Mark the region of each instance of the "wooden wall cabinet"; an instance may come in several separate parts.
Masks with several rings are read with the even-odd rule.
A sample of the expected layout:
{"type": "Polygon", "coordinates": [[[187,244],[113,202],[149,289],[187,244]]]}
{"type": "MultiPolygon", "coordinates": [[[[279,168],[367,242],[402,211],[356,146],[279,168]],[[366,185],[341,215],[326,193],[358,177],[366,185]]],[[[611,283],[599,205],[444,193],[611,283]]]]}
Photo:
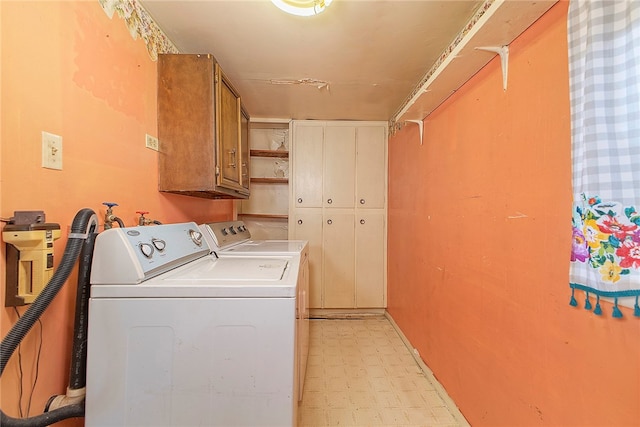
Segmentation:
{"type": "Polygon", "coordinates": [[[229,81],[212,55],[184,54],[160,54],[158,60],[158,129],[159,151],[159,191],[206,198],[247,198],[250,190],[249,177],[249,134],[248,129],[249,117],[242,107],[240,97],[229,81]]]}
{"type": "Polygon", "coordinates": [[[310,244],[310,307],[314,309],[339,309],[384,308],[386,304],[386,262],[387,124],[380,122],[341,122],[293,121],[291,189],[289,227],[289,238],[308,240],[310,244]]]}

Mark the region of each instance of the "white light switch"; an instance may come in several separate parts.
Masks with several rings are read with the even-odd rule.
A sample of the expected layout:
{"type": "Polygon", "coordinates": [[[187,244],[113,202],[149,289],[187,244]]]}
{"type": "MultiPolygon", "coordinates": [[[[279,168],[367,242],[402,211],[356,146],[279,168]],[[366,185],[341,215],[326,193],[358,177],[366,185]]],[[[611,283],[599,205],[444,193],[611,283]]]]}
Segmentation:
{"type": "Polygon", "coordinates": [[[42,167],[57,170],[62,170],[62,137],[58,135],[53,134],[43,131],[42,134],[42,167]]]}

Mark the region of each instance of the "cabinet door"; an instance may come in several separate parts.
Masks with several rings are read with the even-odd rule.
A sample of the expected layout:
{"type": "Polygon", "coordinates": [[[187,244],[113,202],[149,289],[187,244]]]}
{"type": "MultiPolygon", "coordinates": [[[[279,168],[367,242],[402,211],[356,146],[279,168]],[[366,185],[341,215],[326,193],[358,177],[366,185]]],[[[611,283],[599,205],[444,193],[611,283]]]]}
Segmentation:
{"type": "Polygon", "coordinates": [[[241,155],[240,144],[241,128],[240,123],[241,109],[239,97],[216,63],[217,110],[218,127],[217,132],[218,166],[220,170],[218,177],[218,183],[231,189],[242,190],[241,179],[241,155]]]}
{"type": "Polygon", "coordinates": [[[357,190],[356,201],[356,205],[363,208],[373,208],[378,209],[384,207],[386,192],[386,165],[385,156],[387,135],[385,126],[363,126],[357,128],[357,148],[356,181],[357,190]]]}
{"type": "Polygon", "coordinates": [[[241,124],[240,128],[241,136],[240,140],[241,160],[241,183],[243,188],[248,192],[250,187],[250,152],[249,129],[249,116],[243,108],[241,108],[241,124]]]}
{"type": "Polygon", "coordinates": [[[355,155],[356,151],[355,144],[355,127],[351,126],[332,126],[328,125],[325,130],[324,147],[324,188],[323,195],[325,207],[334,208],[348,208],[354,206],[355,188],[355,155]]]}
{"type": "Polygon", "coordinates": [[[336,210],[325,214],[323,218],[323,246],[324,256],[323,260],[324,278],[324,308],[353,308],[355,304],[355,284],[354,257],[355,253],[354,230],[354,216],[353,211],[341,212],[336,210]]]}
{"type": "Polygon", "coordinates": [[[309,308],[322,308],[322,266],[323,262],[322,233],[323,226],[322,221],[322,214],[320,210],[312,209],[299,209],[294,212],[292,223],[290,222],[293,232],[290,238],[294,240],[307,240],[309,243],[309,308]]]}
{"type": "Polygon", "coordinates": [[[322,177],[323,169],[322,165],[323,153],[323,139],[324,131],[322,125],[306,126],[298,126],[294,123],[294,136],[295,140],[292,145],[293,165],[293,203],[294,207],[322,207],[322,177]]]}
{"type": "Polygon", "coordinates": [[[355,248],[356,254],[355,258],[356,280],[356,308],[385,308],[385,241],[385,218],[384,211],[375,212],[361,209],[356,213],[355,232],[355,248]]]}

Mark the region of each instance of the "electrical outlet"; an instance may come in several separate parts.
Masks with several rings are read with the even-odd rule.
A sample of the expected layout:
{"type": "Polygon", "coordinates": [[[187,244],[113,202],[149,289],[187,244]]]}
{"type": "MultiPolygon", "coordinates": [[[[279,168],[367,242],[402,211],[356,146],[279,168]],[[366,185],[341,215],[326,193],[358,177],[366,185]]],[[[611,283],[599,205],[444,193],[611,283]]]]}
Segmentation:
{"type": "Polygon", "coordinates": [[[149,148],[153,150],[158,151],[158,140],[157,138],[150,135],[146,134],[145,143],[147,148],[149,148]]]}
{"type": "Polygon", "coordinates": [[[62,170],[63,161],[62,140],[61,136],[42,131],[42,167],[45,168],[58,170],[62,170]]]}

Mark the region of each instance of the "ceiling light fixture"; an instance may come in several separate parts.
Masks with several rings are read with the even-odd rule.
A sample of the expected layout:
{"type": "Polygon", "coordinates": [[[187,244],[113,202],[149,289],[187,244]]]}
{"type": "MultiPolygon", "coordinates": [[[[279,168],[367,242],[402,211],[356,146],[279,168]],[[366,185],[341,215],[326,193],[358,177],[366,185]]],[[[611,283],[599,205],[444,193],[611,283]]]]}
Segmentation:
{"type": "Polygon", "coordinates": [[[331,4],[333,0],[271,0],[273,4],[283,11],[287,13],[299,16],[312,16],[321,13],[331,4]]]}

